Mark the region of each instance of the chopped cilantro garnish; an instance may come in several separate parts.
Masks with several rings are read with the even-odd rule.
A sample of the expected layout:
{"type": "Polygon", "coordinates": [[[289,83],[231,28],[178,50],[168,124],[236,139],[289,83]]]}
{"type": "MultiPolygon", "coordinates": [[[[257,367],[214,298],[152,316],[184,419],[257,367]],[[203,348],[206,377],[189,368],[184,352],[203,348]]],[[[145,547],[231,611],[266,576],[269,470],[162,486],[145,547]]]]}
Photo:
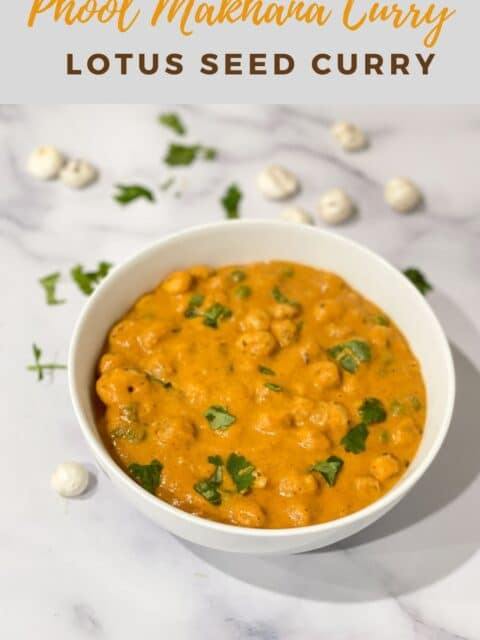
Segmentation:
{"type": "Polygon", "coordinates": [[[39,279],[39,283],[43,288],[45,292],[46,297],[46,301],[48,305],[56,305],[65,303],[65,299],[56,299],[56,286],[58,281],[60,277],[60,273],[56,272],[39,279]]]}
{"type": "Polygon", "coordinates": [[[196,309],[203,303],[205,295],[197,293],[191,296],[188,307],[184,314],[186,318],[196,317],[201,314],[196,309]]]}
{"type": "Polygon", "coordinates": [[[233,184],[229,186],[224,195],[221,199],[221,203],[225,211],[225,214],[228,219],[232,219],[239,218],[239,205],[241,200],[243,196],[237,185],[233,184]]]}
{"type": "Polygon", "coordinates": [[[150,464],[142,465],[144,464],[133,463],[128,466],[128,469],[130,473],[139,484],[146,490],[155,495],[155,492],[160,483],[160,479],[163,466],[157,459],[153,459],[150,464]]]}
{"type": "Polygon", "coordinates": [[[125,439],[132,443],[136,443],[140,442],[145,439],[146,435],[146,431],[144,427],[136,426],[121,425],[110,431],[110,437],[114,439],[125,439]]]}
{"type": "Polygon", "coordinates": [[[390,319],[386,316],[382,315],[373,316],[371,320],[373,324],[384,326],[390,326],[391,322],[390,319]]]}
{"type": "Polygon", "coordinates": [[[246,279],[246,273],[240,270],[235,270],[231,272],[230,276],[232,280],[236,283],[238,283],[246,279]]]}
{"type": "Polygon", "coordinates": [[[294,269],[291,267],[286,267],[285,270],[284,268],[280,274],[281,279],[282,278],[288,278],[293,277],[294,273],[294,269]]]}
{"type": "Polygon", "coordinates": [[[95,285],[108,274],[113,265],[107,262],[100,262],[96,271],[85,272],[82,265],[77,265],[71,269],[70,273],[72,278],[84,294],[89,295],[93,292],[95,285]]]}
{"type": "Polygon", "coordinates": [[[210,307],[202,314],[204,319],[203,324],[209,327],[214,328],[218,328],[218,321],[226,318],[230,317],[232,314],[231,310],[224,306],[219,303],[215,303],[210,307]]]}
{"type": "Polygon", "coordinates": [[[174,176],[169,178],[167,178],[159,187],[160,191],[166,191],[174,184],[175,180],[174,176]]]}
{"type": "Polygon", "coordinates": [[[227,428],[236,421],[236,417],[229,413],[226,407],[218,405],[213,405],[205,412],[204,416],[207,420],[211,429],[214,430],[222,430],[227,428]]]}
{"type": "Polygon", "coordinates": [[[424,295],[425,295],[434,288],[432,286],[428,281],[422,272],[416,268],[409,268],[403,271],[404,274],[419,291],[424,295]]]}
{"type": "Polygon", "coordinates": [[[365,450],[365,442],[368,435],[368,431],[367,426],[363,423],[359,423],[359,424],[350,429],[345,436],[341,439],[341,443],[344,447],[347,452],[351,452],[356,454],[361,452],[365,450]]]}
{"type": "Polygon", "coordinates": [[[272,294],[273,296],[276,301],[282,304],[286,304],[297,307],[299,306],[299,302],[291,300],[286,297],[280,290],[278,286],[275,286],[272,290],[272,294]]]}
{"type": "Polygon", "coordinates": [[[264,387],[274,392],[279,392],[283,390],[283,389],[280,385],[273,383],[269,382],[265,382],[267,383],[264,383],[264,387]]]}
{"type": "Polygon", "coordinates": [[[242,494],[246,493],[251,486],[255,482],[255,477],[254,473],[255,469],[254,465],[244,457],[233,452],[227,459],[226,468],[234,483],[238,492],[242,494]]]}
{"type": "Polygon", "coordinates": [[[252,292],[250,287],[246,285],[240,285],[235,289],[235,293],[236,297],[241,298],[241,299],[246,298],[250,296],[252,292]]]}
{"type": "Polygon", "coordinates": [[[342,467],[344,463],[342,459],[338,457],[333,455],[328,458],[324,461],[319,461],[312,465],[310,469],[311,471],[320,473],[324,478],[329,485],[330,486],[334,486],[338,474],[342,467]]]}
{"type": "Polygon", "coordinates": [[[216,159],[217,155],[217,150],[213,148],[209,147],[202,147],[203,155],[204,159],[209,161],[212,160],[216,159]]]}
{"type": "Polygon", "coordinates": [[[261,374],[268,375],[275,375],[275,372],[267,367],[263,366],[264,365],[260,365],[258,366],[258,370],[261,374]]]}
{"type": "Polygon", "coordinates": [[[358,411],[362,421],[365,425],[384,422],[388,416],[384,406],[381,401],[376,398],[367,398],[360,407],[358,411]]]}
{"type": "Polygon", "coordinates": [[[366,342],[359,340],[350,340],[350,341],[337,345],[327,350],[328,355],[342,366],[347,372],[355,373],[360,363],[370,361],[371,357],[371,351],[369,346],[366,342]]]}
{"type": "Polygon", "coordinates": [[[183,166],[190,165],[197,157],[200,152],[205,160],[213,160],[216,156],[216,152],[214,149],[200,145],[193,145],[189,146],[172,143],[169,147],[166,155],[164,159],[165,163],[171,166],[183,166]]]}
{"type": "Polygon", "coordinates": [[[216,302],[204,311],[200,311],[199,308],[204,300],[204,296],[201,294],[194,294],[189,301],[188,307],[184,314],[186,318],[203,317],[203,324],[212,328],[218,328],[218,321],[230,317],[232,314],[231,310],[216,302]]]}
{"type": "Polygon", "coordinates": [[[40,361],[42,354],[41,349],[34,343],[32,347],[35,363],[35,364],[27,366],[27,370],[37,372],[37,380],[41,381],[44,377],[44,371],[51,370],[63,370],[67,368],[66,365],[58,364],[57,363],[41,364],[40,361]]]}
{"type": "Polygon", "coordinates": [[[151,202],[155,201],[152,191],[140,185],[127,185],[117,184],[116,187],[119,191],[114,197],[115,201],[123,205],[128,204],[135,200],[139,198],[143,198],[151,202]]]}
{"type": "Polygon", "coordinates": [[[158,119],[159,123],[171,129],[180,135],[184,135],[186,133],[186,129],[184,125],[179,116],[175,113],[164,113],[159,115],[158,119]]]}
{"type": "Polygon", "coordinates": [[[219,488],[223,480],[223,461],[221,456],[216,455],[214,456],[209,456],[208,461],[216,467],[215,470],[209,478],[200,481],[194,485],[194,490],[212,504],[217,505],[221,505],[221,495],[219,488]]]}

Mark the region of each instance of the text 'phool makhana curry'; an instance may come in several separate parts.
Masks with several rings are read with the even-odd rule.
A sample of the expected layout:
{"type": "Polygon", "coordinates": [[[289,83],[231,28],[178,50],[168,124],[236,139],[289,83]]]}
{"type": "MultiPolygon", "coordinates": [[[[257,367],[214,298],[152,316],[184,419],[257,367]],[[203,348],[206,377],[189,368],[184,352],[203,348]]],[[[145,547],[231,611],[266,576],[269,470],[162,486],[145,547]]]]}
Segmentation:
{"type": "Polygon", "coordinates": [[[246,527],[285,528],[322,523],[350,514],[375,501],[395,484],[416,454],[425,420],[426,396],[420,367],[401,332],[385,314],[334,274],[294,263],[272,262],[212,269],[202,265],[170,274],[154,291],[143,296],[110,331],[107,348],[100,361],[96,390],[104,406],[99,420],[102,435],[114,458],[143,488],[176,507],[208,519],[246,527]]]}

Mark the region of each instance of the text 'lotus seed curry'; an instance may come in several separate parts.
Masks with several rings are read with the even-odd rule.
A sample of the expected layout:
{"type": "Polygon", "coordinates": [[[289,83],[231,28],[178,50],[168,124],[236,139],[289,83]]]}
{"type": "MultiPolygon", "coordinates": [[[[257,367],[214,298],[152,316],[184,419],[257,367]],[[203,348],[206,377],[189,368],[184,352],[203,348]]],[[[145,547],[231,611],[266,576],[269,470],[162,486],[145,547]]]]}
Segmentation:
{"type": "Polygon", "coordinates": [[[272,262],[211,269],[202,265],[170,274],[154,291],[140,298],[129,312],[110,330],[107,349],[100,359],[96,390],[105,407],[100,418],[102,434],[114,458],[144,489],[176,507],[208,519],[246,527],[280,528],[305,526],[332,520],[356,511],[378,499],[395,484],[411,462],[419,444],[425,419],[426,397],[420,366],[400,331],[385,314],[336,275],[297,264],[272,262]]]}

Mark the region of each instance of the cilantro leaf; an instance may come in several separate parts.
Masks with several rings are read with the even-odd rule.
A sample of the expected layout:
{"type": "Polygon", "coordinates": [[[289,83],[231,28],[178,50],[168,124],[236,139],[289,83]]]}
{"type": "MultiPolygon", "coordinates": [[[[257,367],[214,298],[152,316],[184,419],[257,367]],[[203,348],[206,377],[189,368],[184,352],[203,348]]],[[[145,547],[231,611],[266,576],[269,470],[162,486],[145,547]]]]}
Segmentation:
{"type": "Polygon", "coordinates": [[[233,452],[227,459],[226,468],[239,493],[243,494],[247,492],[255,480],[254,472],[255,468],[253,464],[244,457],[233,452]]]}
{"type": "Polygon", "coordinates": [[[367,426],[363,423],[359,423],[359,424],[350,429],[340,442],[344,447],[347,452],[351,452],[356,454],[365,451],[365,442],[368,435],[368,431],[367,426]]]}
{"type": "Polygon", "coordinates": [[[267,367],[260,365],[259,364],[257,368],[260,373],[266,375],[275,375],[275,372],[267,367]]]}
{"type": "Polygon", "coordinates": [[[140,442],[145,439],[146,435],[146,428],[139,426],[135,426],[121,425],[109,432],[110,437],[114,439],[125,439],[132,443],[136,443],[140,442]]]}
{"type": "Polygon", "coordinates": [[[387,316],[381,315],[377,315],[379,316],[373,316],[371,320],[373,324],[384,326],[388,326],[392,325],[390,320],[387,316]]]}
{"type": "Polygon", "coordinates": [[[243,195],[235,183],[229,186],[224,195],[221,199],[221,203],[224,209],[226,217],[229,219],[234,219],[239,218],[239,205],[243,195]]]}
{"type": "Polygon", "coordinates": [[[428,281],[422,272],[416,268],[408,268],[403,271],[404,274],[419,291],[424,295],[425,295],[434,288],[432,286],[428,281]]]}
{"type": "Polygon", "coordinates": [[[236,283],[238,283],[246,279],[246,273],[240,270],[235,270],[231,272],[230,276],[232,280],[236,283]]]}
{"type": "Polygon", "coordinates": [[[250,287],[246,285],[239,285],[235,290],[235,296],[241,299],[246,298],[250,296],[252,292],[250,287]]]}
{"type": "Polygon", "coordinates": [[[96,284],[108,274],[113,265],[107,262],[98,262],[98,266],[96,271],[86,272],[85,273],[83,265],[77,265],[71,269],[70,273],[72,278],[85,295],[90,295],[93,291],[96,284]]]}
{"type": "Polygon", "coordinates": [[[209,456],[207,461],[216,466],[215,470],[209,478],[197,482],[194,486],[195,491],[201,495],[210,503],[216,505],[220,505],[222,499],[219,487],[223,480],[223,460],[220,456],[217,455],[213,456],[209,456]]]}
{"type": "Polygon", "coordinates": [[[204,318],[203,323],[205,325],[212,328],[218,328],[218,321],[226,318],[230,317],[232,314],[231,310],[224,306],[219,303],[215,303],[210,307],[202,314],[204,318]]]}
{"type": "Polygon", "coordinates": [[[297,307],[300,305],[297,301],[289,300],[281,291],[278,286],[275,286],[272,290],[272,294],[273,296],[276,301],[282,304],[286,304],[297,307]]]}
{"type": "Polygon", "coordinates": [[[179,116],[175,113],[171,112],[172,113],[164,113],[159,115],[158,119],[159,123],[171,129],[180,135],[184,135],[186,133],[186,129],[184,125],[179,116]]]}
{"type": "Polygon", "coordinates": [[[229,413],[225,407],[218,405],[213,405],[203,414],[209,423],[210,428],[213,430],[222,430],[227,428],[236,421],[236,417],[229,413]]]}
{"type": "Polygon", "coordinates": [[[169,147],[166,155],[164,159],[165,163],[171,166],[184,166],[189,165],[196,159],[197,155],[201,148],[200,145],[196,145],[188,146],[172,143],[169,147]]]}
{"type": "Polygon", "coordinates": [[[116,187],[119,191],[118,193],[114,195],[114,200],[120,204],[124,205],[130,203],[135,200],[139,198],[143,198],[151,202],[155,201],[152,191],[140,185],[127,185],[117,184],[116,187]]]}
{"type": "Polygon", "coordinates": [[[202,147],[203,154],[203,158],[206,160],[210,161],[216,159],[217,155],[217,150],[213,148],[209,147],[202,147]]]}
{"type": "Polygon", "coordinates": [[[264,387],[265,387],[271,391],[275,392],[279,392],[283,391],[283,389],[280,385],[273,383],[269,382],[265,382],[267,383],[264,383],[264,387]]]}
{"type": "Polygon", "coordinates": [[[337,476],[343,466],[344,463],[342,459],[338,457],[333,455],[328,458],[324,461],[317,461],[310,469],[311,471],[320,473],[324,478],[329,485],[330,486],[334,486],[336,481],[337,476]]]}
{"type": "Polygon", "coordinates": [[[161,184],[159,186],[160,191],[167,191],[175,182],[175,178],[173,177],[169,177],[161,184]]]}
{"type": "Polygon", "coordinates": [[[366,425],[384,422],[388,416],[384,406],[380,400],[376,398],[367,398],[360,407],[358,411],[362,421],[366,425]]]}
{"type": "Polygon", "coordinates": [[[196,317],[201,314],[196,309],[203,303],[205,296],[202,294],[197,293],[192,295],[188,304],[188,307],[184,314],[185,318],[191,318],[196,317]]]}
{"type": "Polygon", "coordinates": [[[64,299],[56,299],[56,286],[58,281],[60,277],[60,273],[56,272],[39,279],[39,283],[44,289],[46,297],[46,301],[48,305],[56,305],[65,303],[67,301],[64,299]]]}
{"type": "Polygon", "coordinates": [[[351,373],[355,373],[358,367],[361,362],[367,362],[371,360],[371,351],[368,343],[363,341],[354,339],[344,343],[339,344],[327,350],[328,355],[339,364],[347,371],[351,373]]]}
{"type": "Polygon", "coordinates": [[[232,314],[231,310],[216,302],[203,312],[198,309],[204,301],[204,294],[194,294],[190,300],[187,309],[183,315],[187,318],[203,317],[203,324],[212,328],[218,328],[218,321],[230,317],[232,314]]]}
{"type": "Polygon", "coordinates": [[[42,354],[42,350],[33,342],[32,348],[35,364],[27,366],[27,370],[37,372],[37,380],[39,381],[43,380],[44,376],[44,371],[51,370],[63,370],[67,369],[66,365],[58,364],[57,363],[41,364],[40,361],[42,354]]]}
{"type": "Polygon", "coordinates": [[[163,469],[163,465],[156,459],[153,459],[150,464],[143,465],[141,464],[133,463],[128,466],[128,469],[130,473],[139,484],[146,490],[155,495],[155,492],[160,483],[161,473],[163,469]]]}

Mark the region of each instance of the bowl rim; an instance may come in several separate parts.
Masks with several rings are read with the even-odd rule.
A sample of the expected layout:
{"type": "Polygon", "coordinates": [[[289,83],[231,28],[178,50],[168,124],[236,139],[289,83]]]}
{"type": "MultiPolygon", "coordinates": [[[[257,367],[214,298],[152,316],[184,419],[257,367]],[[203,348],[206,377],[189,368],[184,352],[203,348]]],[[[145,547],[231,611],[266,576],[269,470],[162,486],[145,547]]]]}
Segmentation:
{"type": "MultiPolygon", "coordinates": [[[[75,364],[78,353],[81,349],[81,335],[83,326],[91,312],[101,301],[103,291],[139,262],[149,257],[170,243],[175,243],[186,236],[211,233],[224,228],[234,229],[239,226],[263,227],[267,228],[295,226],[290,222],[267,220],[244,219],[209,223],[192,226],[161,237],[124,259],[121,264],[115,266],[95,290],[82,309],[75,324],[70,343],[68,361],[69,390],[75,414],[83,434],[103,470],[114,476],[116,480],[141,501],[149,503],[153,509],[160,509],[194,527],[198,526],[223,534],[231,534],[249,538],[297,538],[310,534],[331,532],[343,528],[355,530],[355,524],[363,522],[378,513],[382,515],[408,493],[424,474],[435,458],[447,434],[452,418],[455,396],[455,373],[452,354],[446,335],[438,319],[423,295],[414,287],[418,303],[423,306],[431,323],[436,329],[438,340],[446,366],[448,396],[446,400],[442,424],[422,462],[408,477],[403,477],[383,496],[364,508],[334,520],[300,527],[271,529],[243,527],[210,520],[182,510],[149,493],[137,483],[117,464],[104,445],[94,437],[95,423],[91,425],[83,410],[79,395],[75,364]]],[[[308,225],[302,225],[305,232],[319,235],[353,248],[378,264],[400,282],[404,280],[404,275],[384,258],[361,243],[329,230],[308,225]]]]}

